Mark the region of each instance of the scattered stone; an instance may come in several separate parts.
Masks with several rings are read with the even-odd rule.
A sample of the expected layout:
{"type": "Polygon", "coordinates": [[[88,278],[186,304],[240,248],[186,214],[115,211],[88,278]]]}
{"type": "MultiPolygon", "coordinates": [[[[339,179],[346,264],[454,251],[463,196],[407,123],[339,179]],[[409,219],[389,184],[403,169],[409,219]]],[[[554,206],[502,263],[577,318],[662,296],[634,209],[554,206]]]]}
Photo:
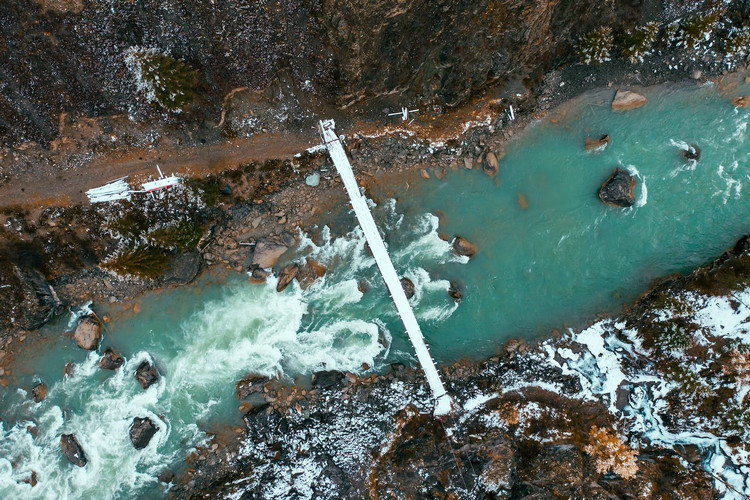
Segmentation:
{"type": "Polygon", "coordinates": [[[42,382],[38,382],[33,385],[31,393],[32,398],[35,403],[39,403],[45,399],[47,394],[47,386],[42,382]]]}
{"type": "Polygon", "coordinates": [[[449,167],[450,169],[455,171],[456,170],[458,169],[458,163],[455,159],[450,162],[449,167]]]}
{"type": "Polygon", "coordinates": [[[488,152],[484,161],[484,172],[492,177],[494,177],[499,171],[499,161],[497,156],[493,151],[488,152]]]}
{"type": "Polygon", "coordinates": [[[614,111],[618,111],[634,109],[642,106],[647,103],[647,98],[644,96],[635,92],[618,90],[615,95],[614,99],[612,103],[612,108],[614,111]]]}
{"type": "Polygon", "coordinates": [[[368,281],[364,280],[359,280],[358,283],[358,291],[359,291],[364,294],[365,293],[370,289],[370,285],[368,281]]]}
{"type": "Polygon", "coordinates": [[[702,71],[698,69],[694,69],[691,73],[691,78],[695,80],[699,80],[702,76],[702,71]]]}
{"type": "Polygon", "coordinates": [[[285,267],[280,273],[276,288],[276,292],[282,292],[292,281],[297,275],[300,267],[296,264],[290,264],[285,267]]]}
{"type": "Polygon", "coordinates": [[[397,373],[404,371],[406,367],[403,363],[399,362],[393,362],[395,363],[390,363],[390,367],[392,372],[397,373]]]}
{"type": "Polygon", "coordinates": [[[744,108],[749,106],[750,104],[750,96],[748,96],[742,95],[744,96],[737,97],[732,100],[732,103],[734,107],[739,107],[744,108]]]}
{"type": "Polygon", "coordinates": [[[468,170],[474,169],[473,168],[473,158],[469,157],[471,156],[467,156],[465,157],[464,158],[464,168],[468,170]]]}
{"type": "Polygon", "coordinates": [[[528,202],[524,194],[519,192],[518,195],[518,201],[521,208],[521,209],[525,209],[524,210],[528,208],[528,202]]]}
{"type": "Polygon", "coordinates": [[[133,313],[137,315],[138,314],[141,312],[141,308],[139,304],[137,303],[135,303],[133,307],[133,313]]]}
{"type": "Polygon", "coordinates": [[[74,465],[81,467],[85,466],[87,463],[87,459],[84,451],[73,434],[63,434],[61,437],[61,445],[63,453],[70,462],[74,465]]]}
{"type": "Polygon", "coordinates": [[[256,265],[261,268],[269,268],[276,264],[281,255],[287,251],[288,247],[279,243],[268,240],[264,240],[257,243],[253,255],[252,264],[256,265]]]}
{"type": "Polygon", "coordinates": [[[287,217],[285,216],[283,216],[278,219],[278,224],[281,225],[286,224],[287,221],[287,217]]]}
{"type": "Polygon", "coordinates": [[[257,228],[260,224],[262,220],[262,216],[258,216],[254,218],[252,222],[252,226],[253,228],[257,228]]]}
{"type": "Polygon", "coordinates": [[[616,167],[613,173],[602,185],[599,192],[600,199],[605,203],[613,206],[624,207],[631,207],[635,202],[635,197],[633,192],[635,184],[635,179],[626,171],[616,167]]]}
{"type": "Polygon", "coordinates": [[[746,76],[744,79],[744,83],[750,83],[750,76],[746,76]]]}
{"type": "Polygon", "coordinates": [[[403,277],[400,281],[402,287],[408,300],[411,299],[415,294],[415,286],[413,282],[409,278],[403,277]]]}
{"type": "Polygon", "coordinates": [[[600,151],[606,148],[610,142],[610,138],[608,134],[604,134],[598,139],[586,138],[586,142],[585,147],[586,150],[593,150],[600,151]]]}
{"type": "Polygon", "coordinates": [[[107,348],[104,352],[102,356],[99,361],[99,367],[104,370],[115,370],[121,367],[124,362],[124,358],[117,352],[110,348],[107,348]]]}
{"type": "Polygon", "coordinates": [[[73,335],[73,337],[76,343],[80,348],[88,350],[96,350],[102,338],[102,324],[93,316],[87,316],[79,322],[73,335]]]}
{"type": "Polygon", "coordinates": [[[345,377],[342,372],[335,370],[318,371],[312,375],[312,385],[319,388],[328,389],[340,386],[345,377]]]}
{"type": "Polygon", "coordinates": [[[471,257],[475,255],[477,251],[477,247],[473,244],[469,242],[461,236],[456,236],[452,243],[452,249],[455,254],[461,256],[466,256],[471,257]]]}
{"type": "Polygon", "coordinates": [[[304,265],[299,270],[296,277],[301,288],[305,290],[310,286],[318,279],[326,275],[327,269],[324,265],[313,259],[307,259],[304,265]]]}
{"type": "Polygon", "coordinates": [[[684,157],[684,158],[688,160],[699,161],[701,154],[701,150],[698,146],[694,144],[690,144],[687,149],[680,149],[680,155],[684,157]]]}
{"type": "Polygon", "coordinates": [[[28,484],[32,487],[36,486],[38,482],[38,477],[36,471],[31,470],[31,474],[30,477],[23,480],[24,483],[28,484]]]}
{"type": "Polygon", "coordinates": [[[448,295],[456,301],[458,301],[462,299],[462,293],[458,285],[452,282],[449,284],[448,295]]]}
{"type": "Polygon", "coordinates": [[[159,377],[159,373],[153,365],[147,361],[143,361],[136,370],[134,375],[138,382],[144,390],[151,386],[153,384],[158,381],[159,377]]]}
{"type": "Polygon", "coordinates": [[[158,480],[163,483],[171,483],[174,479],[174,473],[169,469],[164,469],[158,476],[158,480]]]}
{"type": "Polygon", "coordinates": [[[68,377],[72,377],[74,372],[74,364],[71,362],[67,362],[64,368],[64,376],[68,377]]]}
{"type": "Polygon", "coordinates": [[[420,174],[422,178],[426,180],[431,178],[429,177],[431,177],[429,173],[428,173],[426,169],[420,169],[420,174]]]}
{"type": "Polygon", "coordinates": [[[238,399],[241,400],[246,398],[251,394],[262,391],[264,384],[270,380],[269,377],[257,374],[251,374],[238,382],[236,387],[237,391],[236,394],[238,399]]]}
{"type": "Polygon", "coordinates": [[[264,283],[270,274],[269,272],[261,268],[255,267],[251,272],[250,277],[250,281],[254,283],[264,283]]]}
{"type": "Polygon", "coordinates": [[[131,442],[136,450],[145,448],[158,430],[158,428],[150,418],[135,417],[130,427],[129,434],[131,442]]]}
{"type": "Polygon", "coordinates": [[[317,172],[307,176],[305,180],[306,185],[313,187],[317,187],[319,185],[320,181],[320,174],[317,172]]]}
{"type": "Polygon", "coordinates": [[[362,364],[362,370],[365,371],[369,370],[371,367],[368,363],[364,362],[362,364]]]}

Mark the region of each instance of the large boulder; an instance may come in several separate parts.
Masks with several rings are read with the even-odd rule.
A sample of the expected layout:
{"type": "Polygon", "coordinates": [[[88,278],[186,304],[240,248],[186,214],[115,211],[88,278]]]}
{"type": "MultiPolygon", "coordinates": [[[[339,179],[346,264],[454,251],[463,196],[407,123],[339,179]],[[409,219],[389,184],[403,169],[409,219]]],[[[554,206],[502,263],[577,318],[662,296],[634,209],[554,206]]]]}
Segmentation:
{"type": "Polygon", "coordinates": [[[615,95],[612,105],[612,110],[617,111],[628,110],[640,107],[647,103],[647,98],[644,96],[635,92],[618,90],[615,95]]]}
{"type": "Polygon", "coordinates": [[[269,268],[276,264],[281,255],[287,251],[288,247],[280,243],[269,240],[264,240],[257,243],[255,247],[251,264],[261,268],[269,268]]]}
{"type": "Polygon", "coordinates": [[[327,271],[327,267],[313,259],[307,259],[304,265],[299,270],[297,277],[298,282],[301,288],[305,290],[317,280],[325,275],[327,271]]]}
{"type": "Polygon", "coordinates": [[[334,370],[315,372],[312,376],[312,385],[315,387],[326,389],[334,388],[340,386],[345,379],[344,373],[334,370]]]}
{"type": "Polygon", "coordinates": [[[296,264],[290,264],[283,269],[280,273],[276,288],[277,292],[283,291],[292,281],[297,275],[299,271],[299,266],[296,264]]]}
{"type": "Polygon", "coordinates": [[[413,282],[408,278],[405,277],[400,279],[401,285],[407,298],[407,299],[411,299],[415,294],[415,286],[413,282]]]}
{"type": "Polygon", "coordinates": [[[96,350],[102,338],[102,324],[93,316],[87,316],[79,322],[73,335],[73,337],[76,343],[80,348],[88,350],[96,350]]]}
{"type": "Polygon", "coordinates": [[[616,167],[613,173],[602,185],[599,192],[599,196],[602,201],[607,204],[620,207],[630,207],[636,202],[634,193],[635,179],[626,171],[616,167]]]}
{"type": "Polygon", "coordinates": [[[499,168],[499,161],[497,156],[494,152],[490,151],[486,155],[484,163],[484,172],[493,177],[498,174],[499,168]]]}
{"type": "Polygon", "coordinates": [[[61,445],[63,453],[70,462],[75,465],[81,467],[85,466],[87,463],[87,459],[84,451],[73,434],[63,434],[61,437],[61,445]]]}
{"type": "Polygon", "coordinates": [[[150,418],[135,417],[130,427],[129,434],[131,442],[136,450],[145,448],[158,430],[158,428],[150,418]]]}
{"type": "Polygon", "coordinates": [[[189,252],[177,255],[171,261],[169,265],[166,269],[162,278],[165,284],[175,284],[179,285],[191,282],[199,272],[202,259],[199,250],[194,250],[189,252]]]}
{"type": "Polygon", "coordinates": [[[135,372],[135,377],[143,389],[146,389],[156,382],[157,382],[159,378],[159,374],[155,367],[151,363],[147,361],[143,361],[138,367],[135,372]]]}
{"type": "Polygon", "coordinates": [[[99,361],[99,368],[106,370],[115,370],[121,367],[124,362],[124,358],[117,352],[110,348],[107,348],[104,352],[102,356],[99,361]]]}
{"type": "Polygon", "coordinates": [[[452,243],[452,249],[454,253],[460,256],[466,256],[471,257],[475,255],[477,251],[477,247],[473,244],[469,242],[464,238],[460,236],[456,236],[452,243]]]}
{"type": "Polygon", "coordinates": [[[36,382],[32,388],[31,394],[34,402],[38,403],[42,401],[46,398],[47,392],[47,386],[42,382],[36,382]]]}

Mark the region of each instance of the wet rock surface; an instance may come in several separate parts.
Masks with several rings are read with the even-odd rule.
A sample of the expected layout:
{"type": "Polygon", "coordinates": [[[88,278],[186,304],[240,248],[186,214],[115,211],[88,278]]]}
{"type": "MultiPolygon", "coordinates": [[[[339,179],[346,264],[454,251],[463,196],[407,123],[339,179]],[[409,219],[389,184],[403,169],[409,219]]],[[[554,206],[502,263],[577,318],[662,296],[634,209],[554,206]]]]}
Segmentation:
{"type": "Polygon", "coordinates": [[[159,429],[150,418],[144,417],[135,417],[129,429],[129,437],[134,448],[139,450],[145,448],[159,429]]]}
{"type": "Polygon", "coordinates": [[[415,286],[413,282],[408,278],[405,277],[400,279],[401,285],[408,300],[415,296],[415,286]]]}
{"type": "Polygon", "coordinates": [[[84,451],[78,442],[76,436],[72,434],[63,434],[61,437],[61,445],[64,456],[74,465],[80,467],[84,467],[88,461],[84,451]]]}
{"type": "Polygon", "coordinates": [[[47,392],[47,386],[42,382],[36,382],[32,388],[31,395],[34,402],[38,403],[42,401],[46,398],[47,392]]]}
{"type": "Polygon", "coordinates": [[[88,350],[96,350],[102,338],[102,325],[99,320],[92,316],[87,316],[79,322],[73,334],[73,337],[78,347],[88,350]]]}
{"type": "Polygon", "coordinates": [[[619,168],[615,168],[614,172],[602,185],[599,191],[599,197],[606,204],[619,207],[629,207],[635,204],[635,196],[634,194],[635,180],[627,171],[619,168]]]}
{"type": "Polygon", "coordinates": [[[102,356],[99,361],[99,367],[104,370],[117,370],[122,366],[124,362],[124,358],[117,352],[110,348],[107,348],[104,352],[102,356]]]}
{"type": "Polygon", "coordinates": [[[155,366],[153,366],[149,361],[143,361],[137,368],[134,375],[136,379],[143,389],[148,389],[152,385],[157,382],[159,378],[159,374],[155,366]]]}
{"type": "Polygon", "coordinates": [[[294,279],[298,274],[300,267],[296,264],[290,264],[283,269],[279,274],[276,290],[278,292],[280,292],[287,288],[288,286],[294,279]]]}
{"type": "Polygon", "coordinates": [[[473,244],[468,241],[464,238],[460,236],[456,236],[452,243],[452,249],[455,254],[461,256],[473,257],[477,251],[477,247],[473,244]]]}

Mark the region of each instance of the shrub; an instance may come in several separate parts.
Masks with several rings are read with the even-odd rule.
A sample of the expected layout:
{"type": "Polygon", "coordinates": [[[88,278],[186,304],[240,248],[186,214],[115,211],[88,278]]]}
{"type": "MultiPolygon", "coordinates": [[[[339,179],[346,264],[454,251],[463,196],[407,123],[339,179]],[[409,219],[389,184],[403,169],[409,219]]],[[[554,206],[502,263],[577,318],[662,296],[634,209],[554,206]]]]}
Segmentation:
{"type": "Polygon", "coordinates": [[[747,54],[750,43],[750,29],[747,27],[743,27],[739,28],[733,27],[727,35],[724,41],[724,48],[727,55],[734,56],[742,56],[747,54]]]}
{"type": "Polygon", "coordinates": [[[161,248],[149,245],[145,245],[132,248],[124,249],[108,261],[103,264],[103,266],[120,274],[130,274],[150,278],[155,278],[162,274],[167,264],[167,257],[161,248]]]}
{"type": "Polygon", "coordinates": [[[636,456],[637,452],[624,443],[612,430],[595,426],[591,428],[590,437],[590,442],[583,450],[594,459],[597,472],[603,474],[611,471],[625,479],[633,478],[638,470],[638,466],[636,462],[636,456]]]}
{"type": "Polygon", "coordinates": [[[197,71],[187,63],[155,49],[148,49],[133,47],[126,52],[126,64],[135,77],[139,90],[145,93],[146,98],[151,102],[155,101],[169,111],[180,112],[184,106],[192,102],[194,95],[194,88],[197,81],[197,71]]]}
{"type": "Polygon", "coordinates": [[[149,235],[150,239],[155,243],[164,247],[170,247],[175,248],[180,251],[185,251],[193,249],[198,243],[202,235],[203,231],[202,225],[196,222],[190,221],[181,221],[173,225],[163,227],[152,231],[149,235]]]}
{"type": "Polygon", "coordinates": [[[714,26],[718,21],[721,15],[720,11],[716,10],[708,14],[697,14],[681,22],[678,32],[676,36],[677,46],[687,49],[692,49],[709,39],[714,26]]]}
{"type": "Polygon", "coordinates": [[[632,63],[638,63],[643,62],[645,56],[650,55],[654,44],[656,42],[659,31],[659,24],[655,22],[650,22],[643,26],[637,27],[632,30],[626,31],[620,42],[622,49],[622,55],[628,59],[632,63]]]}
{"type": "Polygon", "coordinates": [[[610,60],[610,53],[613,43],[613,37],[611,28],[607,27],[603,27],[599,29],[582,36],[579,41],[578,52],[581,62],[585,64],[599,64],[610,60]]]}

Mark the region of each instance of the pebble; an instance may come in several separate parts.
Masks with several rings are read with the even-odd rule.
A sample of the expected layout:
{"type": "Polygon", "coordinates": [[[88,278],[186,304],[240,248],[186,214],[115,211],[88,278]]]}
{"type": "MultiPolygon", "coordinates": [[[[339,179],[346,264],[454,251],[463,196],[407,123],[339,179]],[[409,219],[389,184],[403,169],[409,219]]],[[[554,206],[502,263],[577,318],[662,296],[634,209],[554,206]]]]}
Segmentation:
{"type": "Polygon", "coordinates": [[[278,224],[282,225],[286,223],[287,221],[287,217],[285,216],[283,216],[278,219],[278,224]]]}
{"type": "Polygon", "coordinates": [[[421,169],[420,172],[422,178],[425,179],[430,179],[430,175],[427,171],[426,169],[421,169]]]}
{"type": "Polygon", "coordinates": [[[262,220],[262,216],[257,216],[259,217],[254,218],[252,222],[252,226],[253,228],[257,228],[260,224],[262,220]]]}
{"type": "Polygon", "coordinates": [[[469,156],[465,157],[464,158],[464,168],[470,170],[473,168],[473,158],[469,156]]]}

